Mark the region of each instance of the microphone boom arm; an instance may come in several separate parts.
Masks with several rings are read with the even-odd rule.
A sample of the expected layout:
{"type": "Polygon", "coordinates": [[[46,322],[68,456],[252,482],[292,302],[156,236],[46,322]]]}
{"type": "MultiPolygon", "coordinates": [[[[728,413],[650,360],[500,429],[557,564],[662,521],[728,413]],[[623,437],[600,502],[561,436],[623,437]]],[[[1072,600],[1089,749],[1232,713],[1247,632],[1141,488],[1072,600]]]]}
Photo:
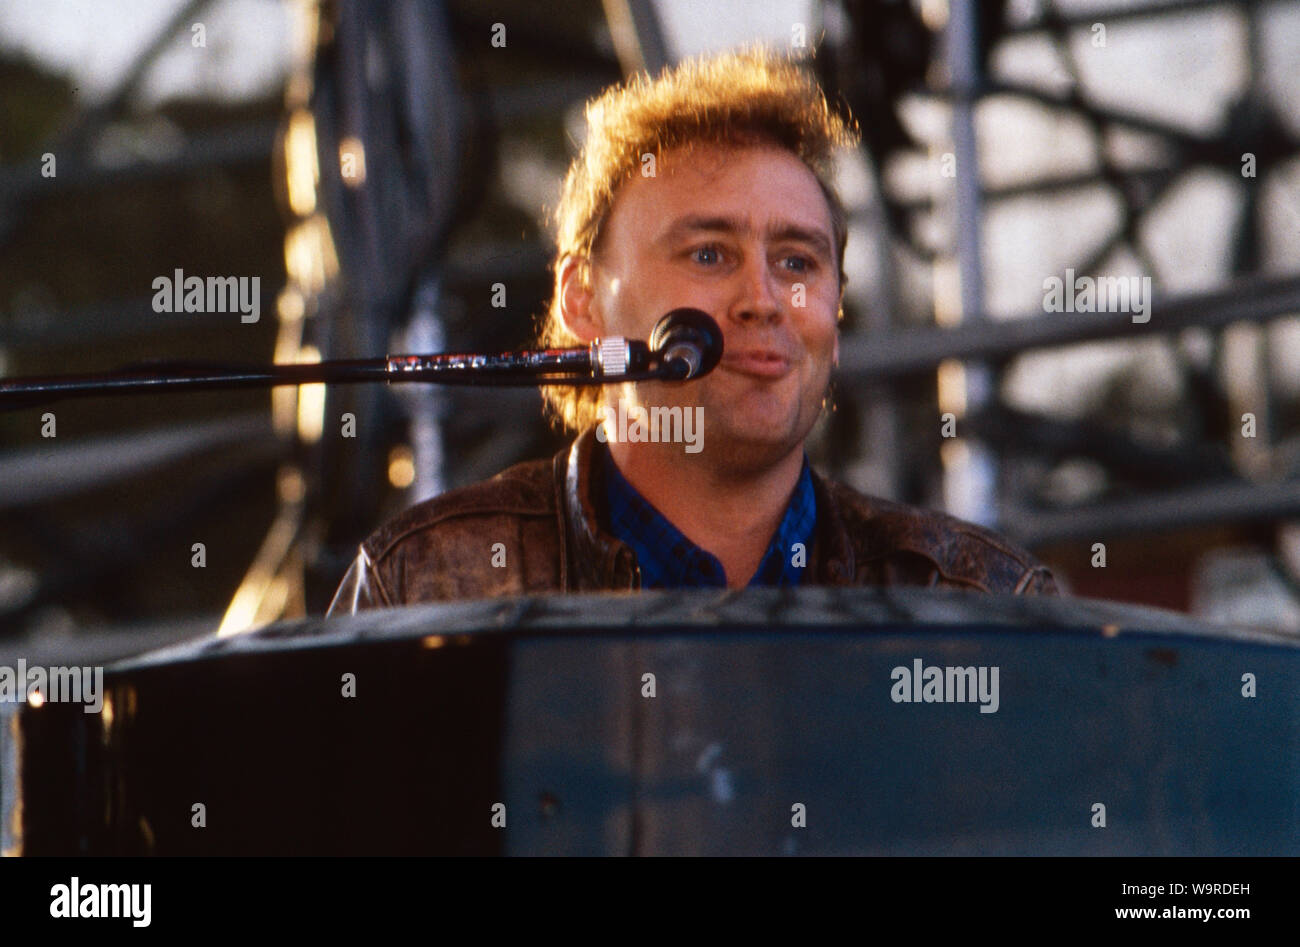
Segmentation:
{"type": "Polygon", "coordinates": [[[0,379],[0,410],[24,408],[70,397],[254,388],[325,383],[340,384],[381,381],[493,386],[600,385],[631,381],[674,380],[701,375],[714,366],[687,374],[675,349],[657,344],[661,329],[684,310],[676,310],[660,321],[652,338],[655,349],[643,342],[616,336],[595,340],[585,347],[518,351],[492,354],[462,353],[419,355],[393,355],[383,358],[259,366],[163,361],[105,373],[0,379]]]}
{"type": "Polygon", "coordinates": [[[114,372],[0,379],[0,409],[9,410],[30,407],[67,398],[256,388],[323,383],[340,384],[383,381],[388,383],[411,382],[492,386],[585,385],[647,380],[667,377],[644,343],[626,342],[627,355],[624,371],[608,371],[591,354],[598,344],[608,347],[625,343],[619,338],[600,340],[589,348],[510,352],[494,354],[458,353],[427,355],[395,355],[380,359],[343,360],[262,366],[165,361],[114,372]]]}

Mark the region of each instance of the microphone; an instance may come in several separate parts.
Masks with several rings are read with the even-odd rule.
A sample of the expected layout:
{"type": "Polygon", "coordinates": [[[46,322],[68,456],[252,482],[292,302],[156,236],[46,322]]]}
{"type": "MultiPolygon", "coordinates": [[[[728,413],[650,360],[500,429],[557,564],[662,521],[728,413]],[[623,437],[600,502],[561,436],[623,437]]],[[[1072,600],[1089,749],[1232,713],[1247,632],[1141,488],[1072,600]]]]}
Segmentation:
{"type": "Polygon", "coordinates": [[[700,377],[712,371],[720,362],[723,351],[722,333],[718,325],[709,315],[698,309],[683,307],[669,312],[656,323],[649,339],[649,347],[659,361],[661,377],[670,380],[687,380],[700,377]]]}

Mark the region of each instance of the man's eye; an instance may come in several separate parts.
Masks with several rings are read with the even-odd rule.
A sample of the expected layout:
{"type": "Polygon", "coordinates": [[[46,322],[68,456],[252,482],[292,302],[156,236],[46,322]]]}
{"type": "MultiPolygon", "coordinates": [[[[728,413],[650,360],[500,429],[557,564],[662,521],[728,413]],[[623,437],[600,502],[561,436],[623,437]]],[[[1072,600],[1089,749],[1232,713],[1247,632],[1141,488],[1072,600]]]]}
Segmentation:
{"type": "Polygon", "coordinates": [[[793,255],[785,257],[783,261],[786,269],[792,272],[803,273],[809,271],[813,266],[813,261],[806,257],[798,255],[793,255]]]}
{"type": "Polygon", "coordinates": [[[710,246],[698,248],[692,251],[691,256],[694,261],[702,264],[711,265],[720,261],[720,253],[717,247],[710,246]]]}

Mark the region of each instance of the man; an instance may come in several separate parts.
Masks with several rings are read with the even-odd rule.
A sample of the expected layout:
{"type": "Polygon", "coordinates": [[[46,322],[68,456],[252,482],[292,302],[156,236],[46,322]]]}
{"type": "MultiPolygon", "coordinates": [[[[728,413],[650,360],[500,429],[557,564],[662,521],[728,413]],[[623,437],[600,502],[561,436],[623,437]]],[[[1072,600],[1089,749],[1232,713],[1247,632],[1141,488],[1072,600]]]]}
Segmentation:
{"type": "Polygon", "coordinates": [[[566,179],[559,207],[554,297],[541,338],[545,345],[580,345],[607,335],[645,339],[660,316],[680,306],[702,309],[717,321],[725,337],[723,362],[702,380],[546,390],[547,407],[578,438],[552,460],[518,464],[494,478],[417,504],[367,538],[336,596],[329,613],[426,601],[526,593],[762,584],[922,585],[1019,594],[1056,594],[1049,570],[991,532],[945,515],[863,496],[810,470],[803,446],[822,410],[837,352],[844,282],[845,213],[829,182],[830,160],[856,137],[808,76],[791,62],[759,51],[687,63],[652,81],[642,76],[607,92],[587,107],[588,136],[566,179]],[[646,429],[651,415],[674,422],[646,429]]]}

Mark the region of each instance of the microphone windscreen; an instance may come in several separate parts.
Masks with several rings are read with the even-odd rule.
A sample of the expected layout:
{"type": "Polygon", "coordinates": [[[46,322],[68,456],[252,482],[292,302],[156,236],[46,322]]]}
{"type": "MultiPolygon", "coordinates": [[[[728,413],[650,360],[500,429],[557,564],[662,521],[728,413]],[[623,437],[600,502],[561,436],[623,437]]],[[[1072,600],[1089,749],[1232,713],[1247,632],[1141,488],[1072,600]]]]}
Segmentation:
{"type": "Polygon", "coordinates": [[[688,307],[682,307],[671,311],[659,320],[652,331],[649,341],[650,349],[662,357],[667,356],[675,361],[681,360],[681,355],[668,355],[677,346],[688,346],[699,355],[699,365],[689,364],[696,359],[686,358],[690,369],[684,377],[699,377],[712,370],[721,360],[723,348],[722,333],[715,320],[702,310],[688,307]]]}

